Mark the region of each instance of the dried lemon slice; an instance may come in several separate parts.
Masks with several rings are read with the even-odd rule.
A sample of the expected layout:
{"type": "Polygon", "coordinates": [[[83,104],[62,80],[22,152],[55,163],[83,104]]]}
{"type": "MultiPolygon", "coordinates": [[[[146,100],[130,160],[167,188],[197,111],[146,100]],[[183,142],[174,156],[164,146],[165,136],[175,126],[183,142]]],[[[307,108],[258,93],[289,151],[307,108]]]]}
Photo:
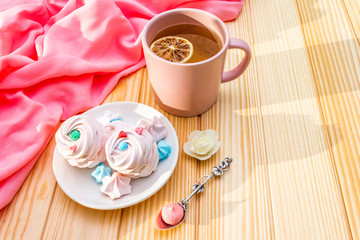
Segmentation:
{"type": "Polygon", "coordinates": [[[167,36],[157,40],[151,44],[150,49],[157,55],[162,58],[172,62],[184,63],[186,62],[192,57],[193,53],[193,47],[192,43],[188,40],[184,38],[172,36],[167,36]]]}

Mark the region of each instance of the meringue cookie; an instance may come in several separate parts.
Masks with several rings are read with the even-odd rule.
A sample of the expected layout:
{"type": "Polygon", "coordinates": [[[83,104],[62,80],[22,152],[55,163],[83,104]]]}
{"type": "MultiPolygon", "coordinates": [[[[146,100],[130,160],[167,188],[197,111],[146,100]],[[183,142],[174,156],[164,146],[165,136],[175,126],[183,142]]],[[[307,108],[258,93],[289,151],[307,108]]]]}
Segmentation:
{"type": "Polygon", "coordinates": [[[104,126],[106,138],[110,137],[110,136],[117,127],[121,128],[125,128],[129,127],[124,121],[123,123],[121,116],[110,111],[106,111],[103,116],[102,116],[96,119],[104,126]]]}
{"type": "Polygon", "coordinates": [[[131,179],[122,175],[116,172],[111,175],[113,176],[105,176],[102,180],[103,184],[101,188],[100,187],[100,191],[106,194],[113,200],[118,198],[122,196],[122,195],[129,194],[131,191],[131,187],[130,183],[131,179]]]}
{"type": "Polygon", "coordinates": [[[170,225],[175,225],[179,223],[183,218],[185,214],[184,208],[179,205],[178,203],[169,203],[163,207],[161,212],[162,218],[164,222],[170,225]]]}
{"type": "Polygon", "coordinates": [[[82,168],[90,168],[105,160],[105,153],[103,147],[105,141],[103,128],[97,120],[88,115],[83,114],[71,117],[65,121],[56,133],[55,138],[59,152],[68,161],[70,165],[82,168]]]}
{"type": "Polygon", "coordinates": [[[155,116],[154,115],[153,119],[142,119],[138,120],[137,125],[139,127],[141,127],[148,131],[149,133],[153,135],[157,143],[158,142],[167,137],[168,133],[168,132],[164,124],[162,124],[159,118],[155,116]]]}
{"type": "Polygon", "coordinates": [[[105,145],[105,149],[107,160],[111,168],[119,172],[125,176],[132,178],[144,177],[149,175],[157,169],[157,165],[159,161],[159,157],[156,143],[152,135],[144,129],[140,132],[130,128],[121,130],[117,128],[114,132],[108,139],[105,145]],[[127,146],[125,150],[121,146],[124,141],[127,146]]]}
{"type": "Polygon", "coordinates": [[[112,171],[110,167],[107,166],[102,163],[100,163],[97,167],[92,173],[93,178],[94,178],[97,183],[102,183],[102,179],[106,176],[110,176],[112,171]]]}
{"type": "Polygon", "coordinates": [[[169,157],[169,156],[171,152],[171,146],[168,144],[163,140],[159,141],[157,145],[159,156],[159,161],[161,161],[169,157]]]}
{"type": "Polygon", "coordinates": [[[116,114],[110,111],[105,111],[104,115],[101,115],[103,116],[97,118],[97,119],[102,125],[106,126],[106,125],[116,121],[122,121],[122,119],[120,115],[118,114],[116,114]]]}
{"type": "Polygon", "coordinates": [[[183,147],[185,153],[200,160],[205,160],[209,158],[216,152],[217,152],[220,146],[220,142],[218,140],[218,135],[214,130],[210,129],[203,131],[199,131],[197,130],[191,133],[188,139],[188,142],[185,143],[183,147]]]}

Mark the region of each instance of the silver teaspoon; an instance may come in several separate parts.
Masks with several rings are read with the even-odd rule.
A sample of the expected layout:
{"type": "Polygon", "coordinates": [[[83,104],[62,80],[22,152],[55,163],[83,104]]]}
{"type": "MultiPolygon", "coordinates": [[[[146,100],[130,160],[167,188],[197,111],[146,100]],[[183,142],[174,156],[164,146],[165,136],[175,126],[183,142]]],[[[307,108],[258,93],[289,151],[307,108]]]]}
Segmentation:
{"type": "Polygon", "coordinates": [[[217,166],[213,167],[211,175],[206,175],[200,178],[199,181],[192,186],[193,192],[187,197],[181,201],[176,203],[170,203],[163,207],[158,214],[155,220],[155,228],[162,230],[167,230],[175,227],[179,225],[184,221],[188,203],[191,198],[197,193],[202,192],[205,188],[205,184],[214,176],[218,176],[222,175],[224,171],[228,169],[233,159],[229,157],[227,157],[222,161],[217,166]]]}

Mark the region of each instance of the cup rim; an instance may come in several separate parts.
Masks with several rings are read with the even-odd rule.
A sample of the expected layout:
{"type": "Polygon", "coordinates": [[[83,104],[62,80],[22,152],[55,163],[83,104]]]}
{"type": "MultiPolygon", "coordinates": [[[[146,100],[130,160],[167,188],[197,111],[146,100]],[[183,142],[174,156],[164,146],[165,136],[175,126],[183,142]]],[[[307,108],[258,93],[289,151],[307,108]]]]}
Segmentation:
{"type": "Polygon", "coordinates": [[[160,61],[163,61],[164,63],[181,66],[192,66],[201,65],[205,63],[213,61],[226,51],[229,45],[230,39],[229,32],[225,24],[220,18],[215,15],[203,10],[190,8],[177,8],[175,9],[169,10],[161,13],[153,17],[145,26],[142,32],[142,43],[143,51],[147,51],[153,56],[160,61]],[[164,59],[160,57],[153,52],[151,50],[149,46],[146,41],[146,34],[153,23],[157,21],[160,18],[164,16],[172,14],[175,12],[185,12],[195,12],[206,15],[211,18],[215,19],[218,22],[220,22],[221,28],[224,30],[225,34],[225,40],[223,45],[221,49],[213,56],[205,60],[199,62],[189,63],[182,63],[172,62],[164,59]]]}

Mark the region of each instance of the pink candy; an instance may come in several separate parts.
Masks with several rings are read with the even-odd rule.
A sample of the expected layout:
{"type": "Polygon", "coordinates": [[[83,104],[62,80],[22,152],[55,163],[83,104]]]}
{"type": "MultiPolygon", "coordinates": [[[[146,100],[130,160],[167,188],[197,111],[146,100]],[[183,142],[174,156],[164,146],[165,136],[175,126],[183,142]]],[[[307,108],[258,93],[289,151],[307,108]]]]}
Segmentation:
{"type": "Polygon", "coordinates": [[[72,145],[74,146],[70,146],[69,149],[70,150],[74,153],[76,151],[77,147],[77,145],[72,145]]]}
{"type": "Polygon", "coordinates": [[[169,203],[162,208],[162,213],[161,213],[163,221],[168,224],[171,225],[175,225],[179,223],[183,219],[184,215],[184,209],[177,203],[169,203]]]}
{"type": "Polygon", "coordinates": [[[144,129],[145,128],[140,127],[136,127],[135,130],[136,133],[140,135],[141,135],[144,129]]]}

